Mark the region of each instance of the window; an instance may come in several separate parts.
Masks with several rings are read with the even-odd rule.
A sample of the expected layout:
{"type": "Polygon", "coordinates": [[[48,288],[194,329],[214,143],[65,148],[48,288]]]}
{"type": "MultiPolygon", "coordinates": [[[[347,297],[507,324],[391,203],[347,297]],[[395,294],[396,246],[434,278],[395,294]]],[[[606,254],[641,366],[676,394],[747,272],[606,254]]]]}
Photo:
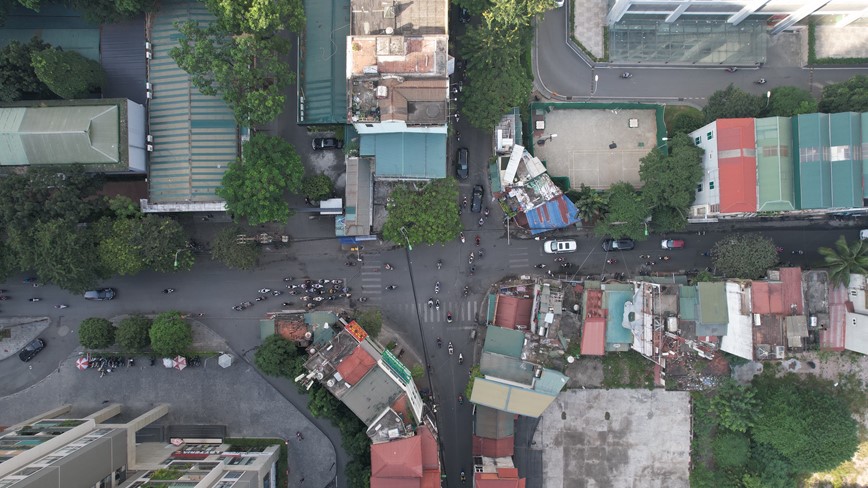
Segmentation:
{"type": "Polygon", "coordinates": [[[712,190],[714,189],[714,183],[715,182],[711,181],[709,183],[709,189],[712,190]]]}
{"type": "Polygon", "coordinates": [[[713,138],[713,131],[709,131],[706,136],[707,136],[707,140],[712,140],[713,138]]]}
{"type": "Polygon", "coordinates": [[[703,190],[702,184],[698,184],[697,186],[697,190],[695,191],[699,192],[702,192],[703,190]]]}
{"type": "Polygon", "coordinates": [[[697,136],[698,137],[695,137],[694,141],[697,146],[701,144],[701,137],[697,136]]]}

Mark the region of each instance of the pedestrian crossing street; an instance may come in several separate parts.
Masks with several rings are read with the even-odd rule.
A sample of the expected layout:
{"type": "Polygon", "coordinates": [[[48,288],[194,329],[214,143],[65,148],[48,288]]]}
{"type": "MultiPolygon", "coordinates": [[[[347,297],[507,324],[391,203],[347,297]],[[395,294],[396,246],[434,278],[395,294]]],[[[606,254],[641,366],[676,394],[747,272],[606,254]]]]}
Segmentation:
{"type": "MultiPolygon", "coordinates": [[[[448,301],[441,299],[441,307],[439,311],[434,307],[428,308],[427,302],[427,298],[418,304],[420,317],[423,323],[447,323],[446,316],[448,312],[452,312],[453,318],[453,323],[476,322],[479,309],[479,301],[448,301]]],[[[383,303],[380,308],[400,315],[405,314],[415,314],[415,305],[411,303],[402,303],[398,304],[388,303],[383,303]]]]}

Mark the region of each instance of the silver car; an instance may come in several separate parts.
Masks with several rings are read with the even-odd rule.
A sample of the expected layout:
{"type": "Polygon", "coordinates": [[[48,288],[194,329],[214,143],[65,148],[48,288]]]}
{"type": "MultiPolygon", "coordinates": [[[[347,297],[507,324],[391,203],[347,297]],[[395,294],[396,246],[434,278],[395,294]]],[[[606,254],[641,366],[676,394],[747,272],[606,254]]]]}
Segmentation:
{"type": "Polygon", "coordinates": [[[545,242],[543,246],[545,253],[552,254],[556,254],[574,252],[577,250],[577,244],[575,240],[551,240],[545,242]]]}

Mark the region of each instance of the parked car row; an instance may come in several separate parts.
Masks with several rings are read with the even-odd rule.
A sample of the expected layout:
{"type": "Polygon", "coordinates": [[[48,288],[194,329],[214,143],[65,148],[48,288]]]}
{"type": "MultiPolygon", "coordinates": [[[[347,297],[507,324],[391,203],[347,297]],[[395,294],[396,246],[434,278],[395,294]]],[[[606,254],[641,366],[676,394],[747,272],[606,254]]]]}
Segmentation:
{"type": "MultiPolygon", "coordinates": [[[[577,248],[576,240],[570,240],[562,239],[560,240],[552,240],[546,241],[543,245],[543,249],[545,253],[552,254],[575,252],[577,248]]],[[[630,238],[612,239],[610,238],[603,241],[601,246],[604,252],[623,251],[628,251],[635,249],[635,242],[630,238]]],[[[667,239],[661,241],[661,249],[666,250],[683,249],[686,241],[678,239],[667,239]]]]}

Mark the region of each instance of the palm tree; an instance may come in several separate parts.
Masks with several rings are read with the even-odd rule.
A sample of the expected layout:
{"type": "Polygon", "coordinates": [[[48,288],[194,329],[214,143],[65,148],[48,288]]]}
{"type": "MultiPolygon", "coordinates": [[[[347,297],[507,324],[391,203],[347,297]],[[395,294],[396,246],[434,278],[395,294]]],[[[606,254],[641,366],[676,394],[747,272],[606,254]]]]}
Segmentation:
{"type": "Polygon", "coordinates": [[[843,234],[836,242],[834,248],[823,247],[817,250],[824,258],[826,265],[828,266],[831,280],[834,284],[842,284],[848,287],[850,279],[850,274],[868,274],[868,246],[864,245],[864,241],[860,240],[848,244],[843,234]]]}

